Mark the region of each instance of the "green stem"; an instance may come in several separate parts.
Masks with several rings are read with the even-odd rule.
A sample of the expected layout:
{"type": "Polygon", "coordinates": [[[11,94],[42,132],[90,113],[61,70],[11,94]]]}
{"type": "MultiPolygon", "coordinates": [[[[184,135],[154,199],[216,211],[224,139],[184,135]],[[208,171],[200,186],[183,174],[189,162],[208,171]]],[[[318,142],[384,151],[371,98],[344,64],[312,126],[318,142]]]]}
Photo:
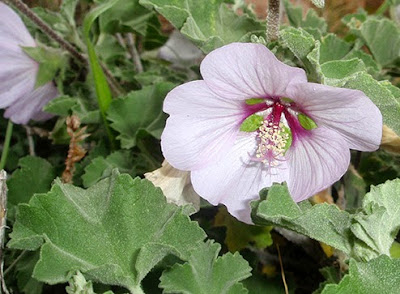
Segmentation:
{"type": "Polygon", "coordinates": [[[13,126],[13,124],[10,119],[8,122],[5,139],[3,147],[3,149],[0,162],[0,170],[4,169],[4,168],[6,164],[9,148],[12,134],[13,126]]]}
{"type": "Polygon", "coordinates": [[[383,15],[387,10],[390,6],[390,2],[389,0],[385,0],[383,4],[379,7],[375,14],[378,15],[383,15]]]}

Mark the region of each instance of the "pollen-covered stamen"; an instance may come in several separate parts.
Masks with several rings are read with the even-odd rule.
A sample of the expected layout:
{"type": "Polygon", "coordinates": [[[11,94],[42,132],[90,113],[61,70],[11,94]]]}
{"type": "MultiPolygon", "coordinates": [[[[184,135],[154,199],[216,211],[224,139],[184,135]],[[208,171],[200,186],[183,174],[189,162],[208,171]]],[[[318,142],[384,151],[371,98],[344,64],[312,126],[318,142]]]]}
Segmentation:
{"type": "Polygon", "coordinates": [[[263,122],[257,131],[258,131],[257,138],[258,136],[258,144],[255,156],[255,161],[260,161],[271,166],[276,166],[284,159],[284,155],[286,151],[289,147],[291,142],[291,135],[290,131],[281,121],[281,116],[286,107],[279,103],[275,103],[272,108],[272,111],[263,122]]]}
{"type": "Polygon", "coordinates": [[[290,141],[290,134],[285,127],[283,123],[275,124],[272,122],[264,121],[262,125],[258,128],[258,137],[259,141],[258,146],[256,152],[256,160],[260,161],[271,166],[275,166],[279,165],[279,161],[283,161],[283,156],[287,149],[288,142],[290,141]]]}

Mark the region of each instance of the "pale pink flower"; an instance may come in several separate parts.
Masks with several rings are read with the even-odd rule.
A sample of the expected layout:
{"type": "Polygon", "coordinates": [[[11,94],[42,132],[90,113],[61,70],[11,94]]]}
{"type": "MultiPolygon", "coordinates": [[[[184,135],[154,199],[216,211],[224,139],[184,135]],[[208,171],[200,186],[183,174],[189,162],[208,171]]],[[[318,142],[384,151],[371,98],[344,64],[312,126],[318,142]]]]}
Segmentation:
{"type": "Polygon", "coordinates": [[[13,10],[6,5],[0,2],[0,108],[6,108],[4,116],[17,124],[27,124],[31,119],[39,121],[49,119],[52,115],[42,112],[43,106],[49,101],[58,95],[56,87],[50,82],[42,86],[35,89],[36,78],[39,68],[39,64],[24,52],[20,47],[36,47],[36,44],[20,18],[13,10]]]}
{"type": "Polygon", "coordinates": [[[195,191],[213,205],[224,204],[232,215],[245,222],[251,223],[249,202],[259,197],[259,192],[262,188],[271,186],[275,182],[287,182],[292,197],[297,203],[326,188],[341,178],[349,166],[350,150],[372,151],[377,149],[381,140],[382,118],[380,111],[362,91],[338,88],[308,82],[305,73],[302,69],[288,66],[281,62],[263,44],[233,43],[213,51],[205,57],[200,68],[203,80],[189,82],[174,89],[167,95],[163,110],[170,115],[161,139],[161,143],[164,156],[175,168],[191,172],[191,180],[195,191]],[[253,131],[240,131],[244,121],[253,114],[261,115],[261,120],[253,131]]]}

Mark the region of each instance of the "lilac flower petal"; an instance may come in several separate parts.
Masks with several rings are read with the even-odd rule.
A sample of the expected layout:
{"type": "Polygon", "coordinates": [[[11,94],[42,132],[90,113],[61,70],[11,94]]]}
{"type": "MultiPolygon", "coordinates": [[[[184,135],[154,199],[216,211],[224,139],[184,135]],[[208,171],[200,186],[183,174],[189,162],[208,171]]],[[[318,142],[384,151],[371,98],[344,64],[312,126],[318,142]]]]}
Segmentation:
{"type": "Polygon", "coordinates": [[[333,87],[311,83],[293,85],[289,90],[290,96],[296,103],[300,105],[302,110],[314,120],[318,126],[325,126],[340,133],[348,144],[348,148],[364,151],[373,151],[379,148],[382,134],[382,116],[379,110],[373,102],[361,91],[333,87]]]}
{"type": "Polygon", "coordinates": [[[35,77],[39,68],[39,64],[23,52],[23,51],[19,45],[13,43],[8,39],[0,36],[0,79],[3,85],[10,85],[6,80],[10,79],[10,76],[20,75],[30,70],[31,77],[29,78],[35,77]]]}
{"type": "Polygon", "coordinates": [[[336,132],[325,127],[319,127],[311,131],[311,136],[306,136],[296,141],[295,145],[287,151],[287,156],[290,173],[288,183],[289,190],[293,199],[297,202],[304,200],[328,187],[341,178],[348,168],[350,161],[350,152],[347,144],[343,137],[336,132]]]}
{"type": "Polygon", "coordinates": [[[247,223],[251,223],[249,202],[259,198],[259,191],[263,188],[271,186],[273,182],[282,182],[288,179],[288,172],[285,161],[278,169],[260,165],[260,163],[252,161],[251,157],[257,146],[256,133],[240,133],[233,147],[221,160],[200,170],[192,171],[191,178],[194,190],[202,197],[214,205],[221,203],[225,205],[230,213],[240,220],[247,223]]]}
{"type": "Polygon", "coordinates": [[[220,159],[231,147],[239,130],[242,114],[242,110],[239,103],[234,101],[223,100],[210,91],[203,81],[194,81],[178,87],[171,91],[167,96],[164,103],[164,111],[170,115],[167,121],[166,126],[161,139],[161,144],[164,156],[171,165],[180,170],[192,170],[200,168],[212,162],[220,159]]]}
{"type": "Polygon", "coordinates": [[[31,47],[37,46],[33,39],[20,18],[12,9],[3,3],[0,2],[0,36],[8,38],[10,40],[7,42],[13,42],[18,44],[22,46],[31,47]]]}
{"type": "Polygon", "coordinates": [[[47,119],[51,117],[49,114],[43,113],[42,109],[51,99],[55,98],[58,94],[57,88],[52,84],[54,83],[50,82],[42,86],[18,99],[18,101],[12,105],[5,111],[4,116],[10,119],[17,124],[27,124],[30,119],[39,120],[43,120],[47,119]]]}
{"type": "Polygon", "coordinates": [[[242,43],[233,43],[215,50],[208,54],[201,64],[200,70],[204,80],[210,88],[213,91],[222,97],[242,100],[250,98],[273,96],[286,96],[286,87],[290,84],[308,82],[304,70],[286,65],[278,60],[273,53],[269,51],[266,47],[260,44],[242,43]]]}
{"type": "Polygon", "coordinates": [[[8,77],[1,81],[0,88],[0,108],[8,107],[15,103],[23,97],[29,95],[34,89],[35,81],[34,76],[35,78],[35,72],[30,71],[20,72],[18,71],[10,74],[8,77]]]}

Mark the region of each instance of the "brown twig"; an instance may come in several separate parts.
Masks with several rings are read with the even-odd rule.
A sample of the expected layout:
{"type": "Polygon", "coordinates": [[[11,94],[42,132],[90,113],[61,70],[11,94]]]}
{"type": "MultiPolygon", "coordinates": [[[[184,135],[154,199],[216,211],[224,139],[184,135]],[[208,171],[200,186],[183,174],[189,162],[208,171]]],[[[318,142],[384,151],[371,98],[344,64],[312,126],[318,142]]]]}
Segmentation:
{"type": "Polygon", "coordinates": [[[127,42],[129,51],[135,67],[137,73],[142,73],[143,71],[143,66],[141,62],[139,52],[137,51],[135,39],[132,33],[128,33],[126,34],[127,38],[127,42]]]}
{"type": "Polygon", "coordinates": [[[282,279],[284,286],[285,290],[285,294],[289,294],[288,287],[286,282],[285,275],[284,271],[283,264],[280,251],[279,245],[276,242],[276,247],[278,252],[279,262],[280,262],[281,272],[282,279]]]}
{"type": "Polygon", "coordinates": [[[79,162],[86,154],[87,150],[82,147],[80,143],[86,138],[91,135],[85,133],[87,127],[80,128],[80,121],[78,117],[74,115],[67,117],[66,121],[67,127],[67,131],[70,137],[71,137],[69,147],[68,154],[65,163],[66,167],[62,175],[62,181],[65,183],[71,183],[72,181],[75,169],[75,163],[79,162]]]}
{"type": "Polygon", "coordinates": [[[5,294],[9,294],[9,292],[6,286],[4,278],[4,273],[3,269],[4,263],[4,254],[3,250],[4,246],[4,241],[6,224],[7,204],[7,187],[6,183],[7,177],[7,173],[3,170],[1,170],[0,173],[0,229],[0,271],[1,287],[3,291],[5,294]]]}

